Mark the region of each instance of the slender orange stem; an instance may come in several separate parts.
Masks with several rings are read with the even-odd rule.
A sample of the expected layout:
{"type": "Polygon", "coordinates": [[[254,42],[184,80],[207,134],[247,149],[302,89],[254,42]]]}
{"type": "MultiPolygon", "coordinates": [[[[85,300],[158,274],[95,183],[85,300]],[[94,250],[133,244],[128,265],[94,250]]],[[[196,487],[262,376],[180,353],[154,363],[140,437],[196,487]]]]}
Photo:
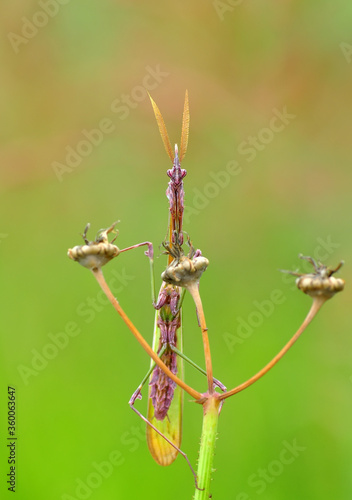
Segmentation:
{"type": "Polygon", "coordinates": [[[281,359],[297,340],[315,316],[326,300],[325,298],[315,298],[311,307],[305,319],[300,327],[294,335],[290,340],[284,347],[265,367],[252,377],[245,382],[229,391],[219,395],[219,399],[223,400],[245,389],[251,385],[259,379],[264,375],[281,359]]]}
{"type": "Polygon", "coordinates": [[[208,329],[206,325],[205,317],[201,299],[199,292],[199,288],[198,283],[193,283],[187,287],[187,289],[191,295],[195,303],[197,311],[199,321],[202,332],[204,350],[206,369],[208,384],[208,391],[210,395],[214,393],[213,373],[212,366],[212,362],[209,342],[208,333],[208,329]]]}
{"type": "Polygon", "coordinates": [[[191,396],[197,400],[199,400],[202,396],[200,393],[189,386],[174,374],[170,370],[162,361],[149,345],[128,317],[121,307],[118,301],[112,293],[106,282],[101,269],[97,269],[92,271],[100,286],[115,309],[121,317],[129,329],[143,348],[165,374],[177,384],[191,396]]]}

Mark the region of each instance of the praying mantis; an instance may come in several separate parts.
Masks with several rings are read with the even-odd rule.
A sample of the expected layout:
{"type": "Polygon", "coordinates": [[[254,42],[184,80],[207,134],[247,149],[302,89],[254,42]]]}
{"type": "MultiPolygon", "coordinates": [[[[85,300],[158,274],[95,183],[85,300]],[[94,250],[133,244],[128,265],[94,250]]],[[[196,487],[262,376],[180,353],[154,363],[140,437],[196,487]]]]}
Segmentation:
{"type": "Polygon", "coordinates": [[[147,423],[147,443],[152,456],[157,463],[163,466],[172,464],[179,452],[186,459],[197,482],[197,477],[186,454],[180,449],[182,434],[183,389],[196,399],[201,400],[201,394],[189,387],[183,381],[183,360],[207,376],[209,390],[213,392],[215,385],[225,392],[226,388],[221,382],[213,378],[209,352],[206,355],[206,370],[204,370],[183,354],[182,337],[182,305],[186,290],[192,295],[196,305],[199,325],[202,329],[203,335],[207,340],[207,330],[198,289],[200,277],[207,267],[209,263],[199,250],[194,249],[188,236],[187,243],[190,248],[189,254],[185,256],[182,246],[184,239],[182,228],[184,207],[184,197],[183,180],[187,172],[180,167],[187,150],[189,130],[189,111],[188,92],[186,91],[182,123],[180,155],[176,144],[173,152],[164,121],[156,103],[150,98],[165,148],[174,165],[166,172],[170,179],[166,192],[169,203],[168,241],[163,242],[165,252],[168,256],[168,266],[162,274],[162,284],[156,300],[153,259],[153,246],[149,241],[130,246],[121,250],[113,244],[117,236],[109,243],[108,238],[109,233],[116,233],[115,223],[107,229],[99,231],[94,242],[87,239],[88,224],[82,236],[86,245],[74,247],[68,251],[69,257],[92,271],[103,290],[117,311],[140,343],[151,357],[151,367],[129,401],[131,409],[147,423]],[[150,261],[153,305],[155,309],[155,317],[152,350],[125,314],[118,302],[109,289],[101,272],[101,267],[122,253],[146,245],[149,249],[145,252],[150,261]],[[141,390],[149,378],[147,418],[143,416],[134,406],[137,399],[142,399],[141,390]]]}
{"type": "MultiPolygon", "coordinates": [[[[157,463],[163,466],[170,465],[180,452],[186,459],[195,477],[196,476],[187,457],[180,449],[182,434],[182,423],[183,391],[176,383],[169,379],[161,369],[152,361],[148,372],[137,389],[132,396],[129,403],[131,407],[147,424],[147,443],[152,456],[157,463]],[[134,407],[135,401],[141,398],[141,389],[149,378],[149,385],[147,419],[134,407]]],[[[182,305],[186,289],[169,283],[167,273],[162,273],[163,282],[160,289],[157,302],[153,291],[153,303],[156,310],[155,316],[153,340],[153,349],[173,373],[183,379],[183,364],[184,360],[206,375],[206,371],[199,367],[183,354],[182,337],[182,305]]],[[[159,109],[153,99],[150,97],[162,140],[167,153],[173,164],[172,169],[167,170],[167,174],[170,179],[166,193],[169,203],[169,225],[168,230],[169,242],[163,244],[167,254],[169,267],[174,262],[176,267],[183,255],[182,246],[184,239],[182,229],[184,206],[184,197],[183,180],[187,172],[180,167],[187,150],[189,131],[189,107],[188,94],[186,90],[183,115],[180,148],[180,154],[176,144],[173,152],[165,124],[159,109]]],[[[196,265],[206,268],[208,261],[201,254],[199,250],[195,252],[188,238],[190,249],[188,260],[196,258],[196,265]]],[[[224,391],[227,389],[218,380],[214,379],[214,383],[224,391]]]]}

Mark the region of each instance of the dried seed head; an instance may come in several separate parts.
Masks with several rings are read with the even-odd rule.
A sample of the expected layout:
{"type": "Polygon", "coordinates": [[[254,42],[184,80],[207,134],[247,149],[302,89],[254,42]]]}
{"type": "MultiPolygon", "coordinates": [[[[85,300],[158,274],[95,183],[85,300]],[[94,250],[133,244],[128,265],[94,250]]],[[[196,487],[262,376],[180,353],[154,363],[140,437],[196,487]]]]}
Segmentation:
{"type": "Polygon", "coordinates": [[[315,272],[306,274],[288,271],[283,271],[298,277],[296,283],[297,287],[305,293],[314,298],[318,297],[328,299],[334,296],[334,294],[343,290],[346,282],[342,279],[336,278],[332,276],[335,273],[340,269],[343,264],[342,260],[337,267],[333,269],[326,266],[319,262],[317,263],[313,258],[300,255],[299,257],[308,261],[314,266],[315,272]]]}
{"type": "Polygon", "coordinates": [[[178,261],[175,258],[172,262],[162,274],[161,276],[164,281],[169,284],[182,287],[186,287],[195,282],[199,281],[202,274],[206,269],[209,264],[209,260],[202,256],[191,259],[183,255],[178,261]]]}
{"type": "Polygon", "coordinates": [[[297,287],[305,293],[311,296],[326,296],[326,298],[331,298],[335,293],[343,290],[345,282],[341,279],[337,279],[333,277],[323,278],[318,275],[311,274],[300,277],[296,281],[297,287]]]}
{"type": "Polygon", "coordinates": [[[186,288],[194,283],[199,282],[201,276],[207,268],[209,264],[208,259],[202,256],[200,250],[195,251],[188,238],[188,243],[190,246],[190,251],[187,257],[185,256],[183,250],[176,237],[176,242],[171,245],[163,242],[163,245],[166,250],[166,253],[170,254],[174,259],[162,274],[161,277],[163,281],[169,284],[186,288]]]}
{"type": "Polygon", "coordinates": [[[115,228],[117,221],[108,228],[98,231],[95,241],[89,241],[86,236],[91,224],[87,224],[87,225],[82,236],[86,245],[76,246],[68,250],[68,256],[73,260],[77,261],[83,266],[93,271],[99,269],[113,258],[117,256],[120,252],[119,248],[111,243],[116,240],[117,235],[110,243],[107,236],[110,232],[117,233],[115,228]]]}

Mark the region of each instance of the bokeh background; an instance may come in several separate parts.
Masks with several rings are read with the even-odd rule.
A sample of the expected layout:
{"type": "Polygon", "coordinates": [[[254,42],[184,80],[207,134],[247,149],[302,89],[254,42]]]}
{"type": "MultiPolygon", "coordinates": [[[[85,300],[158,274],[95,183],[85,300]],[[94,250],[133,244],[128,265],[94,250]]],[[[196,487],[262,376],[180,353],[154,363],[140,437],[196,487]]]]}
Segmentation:
{"type": "MultiPolygon", "coordinates": [[[[276,1],[170,2],[59,0],[11,2],[4,0],[1,4],[1,149],[0,153],[1,197],[0,248],[1,255],[0,418],[0,497],[11,498],[7,488],[6,394],[8,384],[17,388],[17,498],[42,500],[154,498],[191,498],[194,480],[181,456],[170,468],[161,468],[150,457],[144,438],[145,426],[128,407],[128,400],[147,370],[150,361],[110,306],[105,303],[91,274],[66,257],[67,248],[80,243],[85,223],[90,222],[92,239],[97,230],[119,220],[119,248],[147,240],[153,241],[158,256],[167,225],[166,169],[170,167],[144,87],[148,87],[163,113],[172,143],[179,141],[185,88],[189,90],[191,117],[190,143],[183,167],[187,169],[185,230],[212,263],[200,283],[209,330],[215,375],[230,388],[249,378],[276,354],[299,326],[311,304],[278,269],[309,269],[297,257],[300,252],[320,258],[330,265],[346,260],[340,275],[348,281],[345,292],[328,303],[308,330],[280,364],[255,385],[226,402],[220,419],[212,491],[214,500],[351,499],[351,405],[352,381],[350,319],[351,288],[351,165],[352,5],[346,0],[276,1]],[[286,109],[289,116],[279,132],[269,128],[281,124],[272,117],[286,109]],[[97,474],[97,465],[110,460],[112,452],[118,461],[97,474]],[[283,453],[288,444],[297,446],[295,456],[283,453]],[[224,175],[228,165],[238,165],[235,175],[224,175]],[[294,459],[282,464],[282,457],[294,459]]],[[[121,304],[151,344],[153,320],[148,262],[141,249],[125,254],[105,268],[107,280],[117,279],[121,304]]],[[[201,429],[201,408],[185,399],[183,448],[195,465],[201,429]]],[[[190,297],[185,298],[185,352],[200,365],[204,365],[201,337],[190,297]]],[[[186,367],[186,381],[202,391],[206,389],[205,379],[186,367]]],[[[160,276],[166,257],[156,259],[156,276],[160,276]]],[[[137,407],[146,412],[146,396],[137,407]]]]}

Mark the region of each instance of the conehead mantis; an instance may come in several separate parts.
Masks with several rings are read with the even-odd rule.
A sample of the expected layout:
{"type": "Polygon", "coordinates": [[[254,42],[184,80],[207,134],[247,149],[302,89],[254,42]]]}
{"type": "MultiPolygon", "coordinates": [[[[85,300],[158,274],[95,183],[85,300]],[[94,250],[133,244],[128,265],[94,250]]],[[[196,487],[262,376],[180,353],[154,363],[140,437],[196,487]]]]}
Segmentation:
{"type": "MultiPolygon", "coordinates": [[[[162,466],[170,465],[176,458],[178,453],[182,454],[187,461],[196,480],[196,475],[185,453],[181,451],[183,390],[197,400],[201,400],[201,394],[183,382],[183,359],[189,363],[205,375],[209,374],[199,367],[182,353],[182,304],[185,292],[184,280],[178,277],[193,273],[193,269],[202,261],[200,275],[206,268],[208,263],[199,250],[195,252],[188,238],[190,249],[188,257],[183,254],[182,244],[184,239],[182,229],[184,206],[184,198],[183,179],[186,174],[180,163],[184,157],[187,149],[189,128],[189,114],[188,93],[186,92],[183,116],[180,155],[176,144],[173,153],[163,118],[155,102],[151,100],[163,142],[170,158],[173,162],[173,168],[166,171],[170,179],[166,193],[169,203],[169,222],[168,229],[169,241],[163,243],[168,257],[168,267],[162,276],[163,281],[156,301],[153,266],[153,248],[150,242],[139,243],[121,250],[113,244],[116,237],[109,243],[108,238],[109,233],[115,233],[116,222],[107,229],[99,231],[94,242],[87,239],[88,224],[82,234],[85,244],[68,250],[68,256],[91,270],[103,290],[116,310],[152,360],[149,371],[129,401],[131,407],[147,424],[147,442],[153,458],[162,466]],[[113,295],[106,283],[101,270],[102,266],[123,252],[137,248],[147,244],[148,249],[145,253],[150,259],[153,304],[156,311],[154,327],[153,350],[147,343],[124,312],[118,301],[113,295]],[[141,389],[149,377],[148,418],[144,417],[134,406],[135,401],[141,398],[141,389]]],[[[227,390],[220,382],[211,377],[211,386],[216,385],[223,391],[227,390]]]]}
{"type": "MultiPolygon", "coordinates": [[[[180,449],[182,434],[182,422],[183,390],[177,385],[152,361],[149,371],[131,398],[130,403],[131,408],[147,422],[147,440],[149,449],[156,462],[163,466],[170,465],[176,458],[179,452],[185,457],[195,475],[186,455],[180,449]],[[141,388],[149,378],[149,386],[147,420],[133,406],[136,400],[141,398],[141,388]]],[[[150,98],[164,146],[169,157],[173,163],[172,169],[167,170],[167,174],[170,179],[166,193],[169,203],[169,222],[168,229],[169,241],[162,243],[168,255],[168,268],[176,268],[183,254],[182,247],[184,237],[182,233],[184,205],[184,195],[183,180],[187,172],[180,167],[187,150],[189,130],[189,109],[188,94],[186,90],[183,115],[180,148],[180,153],[176,144],[173,152],[165,124],[159,108],[151,97],[150,98]]],[[[185,293],[185,288],[169,283],[164,272],[164,279],[160,289],[157,301],[153,298],[154,306],[156,310],[155,316],[153,342],[153,348],[158,355],[169,369],[183,380],[183,359],[206,375],[205,370],[201,369],[183,354],[182,335],[182,304],[185,293]]],[[[201,255],[200,250],[195,252],[189,241],[191,249],[188,259],[201,255]]],[[[218,381],[214,378],[214,383],[224,391],[227,389],[218,381]]],[[[208,263],[207,259],[202,259],[208,263]]]]}

